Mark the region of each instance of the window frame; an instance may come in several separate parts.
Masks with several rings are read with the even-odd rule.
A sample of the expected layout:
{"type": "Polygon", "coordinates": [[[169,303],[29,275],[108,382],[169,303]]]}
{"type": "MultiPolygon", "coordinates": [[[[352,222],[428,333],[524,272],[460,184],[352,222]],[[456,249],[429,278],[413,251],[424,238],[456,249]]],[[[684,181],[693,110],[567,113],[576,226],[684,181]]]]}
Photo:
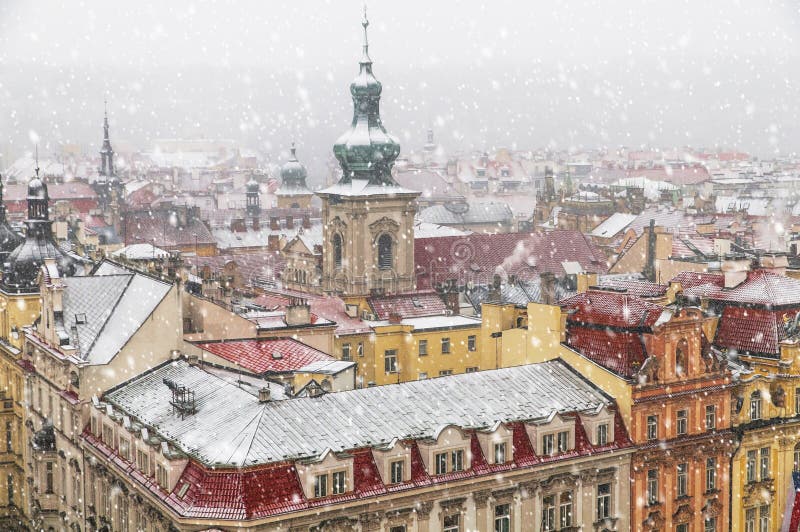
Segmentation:
{"type": "Polygon", "coordinates": [[[420,339],[418,342],[418,356],[422,357],[423,356],[427,356],[428,354],[428,340],[426,339],[420,339]]]}
{"type": "Polygon", "coordinates": [[[676,412],[676,435],[680,436],[688,434],[688,423],[689,413],[688,409],[681,409],[676,412]]]}
{"type": "Polygon", "coordinates": [[[405,460],[400,460],[390,461],[390,484],[400,484],[405,482],[404,476],[405,460]]]}
{"type": "Polygon", "coordinates": [[[475,335],[468,335],[467,340],[467,347],[469,352],[475,352],[477,349],[477,336],[475,335]]]}
{"type": "Polygon", "coordinates": [[[446,355],[451,354],[452,350],[451,344],[450,337],[442,337],[440,341],[441,347],[441,353],[442,355],[446,355]]]}
{"type": "Polygon", "coordinates": [[[384,352],[384,372],[387,374],[395,374],[399,373],[398,355],[397,357],[398,349],[386,349],[384,352]]]}
{"type": "Polygon", "coordinates": [[[705,405],[705,427],[707,431],[712,430],[716,430],[716,404],[705,405]]]}
{"type": "Polygon", "coordinates": [[[646,417],[646,437],[648,441],[653,441],[658,439],[658,418],[659,416],[655,414],[651,414],[646,417]]]}

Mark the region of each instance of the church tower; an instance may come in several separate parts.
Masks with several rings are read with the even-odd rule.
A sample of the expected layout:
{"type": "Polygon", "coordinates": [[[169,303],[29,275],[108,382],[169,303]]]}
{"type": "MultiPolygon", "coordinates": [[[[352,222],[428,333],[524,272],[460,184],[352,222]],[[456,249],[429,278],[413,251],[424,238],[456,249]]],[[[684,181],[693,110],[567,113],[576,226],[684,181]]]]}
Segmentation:
{"type": "Polygon", "coordinates": [[[281,184],[279,188],[275,193],[277,197],[277,206],[280,208],[296,208],[309,209],[311,205],[311,201],[313,194],[308,188],[306,182],[307,174],[307,170],[297,159],[295,146],[292,142],[290,159],[282,166],[280,172],[281,180],[281,184]]]}
{"type": "Polygon", "coordinates": [[[368,54],[367,26],[366,11],[363,22],[364,41],[359,73],[350,86],[354,109],[354,116],[350,127],[335,143],[333,150],[344,173],[338,183],[316,193],[322,199],[323,239],[322,289],[348,297],[366,296],[373,292],[393,293],[410,291],[415,288],[414,269],[414,219],[419,192],[406,189],[396,183],[391,172],[395,160],[401,151],[397,139],[388,133],[382,124],[379,108],[382,86],[372,73],[372,62],[368,54]]]}
{"type": "Polygon", "coordinates": [[[109,127],[107,109],[107,104],[104,114],[104,138],[100,152],[101,158],[101,165],[99,170],[99,174],[105,177],[108,182],[111,177],[115,175],[113,158],[114,154],[110,141],[109,134],[109,127]]]}

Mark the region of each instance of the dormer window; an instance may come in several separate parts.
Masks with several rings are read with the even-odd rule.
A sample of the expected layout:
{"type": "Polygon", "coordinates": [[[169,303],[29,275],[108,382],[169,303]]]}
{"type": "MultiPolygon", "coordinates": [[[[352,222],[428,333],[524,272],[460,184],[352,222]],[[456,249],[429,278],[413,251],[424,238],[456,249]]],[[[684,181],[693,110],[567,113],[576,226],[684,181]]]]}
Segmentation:
{"type": "Polygon", "coordinates": [[[502,464],[506,463],[506,452],[507,446],[505,442],[501,442],[503,443],[498,443],[494,444],[494,464],[502,464]]]}
{"type": "Polygon", "coordinates": [[[607,445],[608,441],[608,424],[604,423],[597,426],[596,441],[596,445],[601,446],[607,445]]]}
{"type": "Polygon", "coordinates": [[[435,475],[442,475],[451,472],[464,471],[464,450],[460,449],[438,453],[434,455],[435,475]]]}

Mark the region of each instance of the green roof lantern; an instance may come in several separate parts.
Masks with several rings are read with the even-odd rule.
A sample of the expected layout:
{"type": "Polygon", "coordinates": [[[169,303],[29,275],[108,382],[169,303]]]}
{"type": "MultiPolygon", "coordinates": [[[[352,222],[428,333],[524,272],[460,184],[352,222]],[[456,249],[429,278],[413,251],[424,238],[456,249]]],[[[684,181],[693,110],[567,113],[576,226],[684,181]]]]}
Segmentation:
{"type": "Polygon", "coordinates": [[[391,175],[391,169],[400,152],[400,146],[398,140],[387,132],[382,123],[379,111],[380,97],[382,89],[381,83],[373,76],[372,63],[368,53],[367,28],[369,24],[365,10],[362,25],[364,29],[364,41],[359,73],[350,86],[354,107],[354,114],[351,126],[337,141],[334,145],[333,151],[343,170],[342,182],[348,183],[353,179],[363,179],[377,185],[396,185],[391,175]]]}

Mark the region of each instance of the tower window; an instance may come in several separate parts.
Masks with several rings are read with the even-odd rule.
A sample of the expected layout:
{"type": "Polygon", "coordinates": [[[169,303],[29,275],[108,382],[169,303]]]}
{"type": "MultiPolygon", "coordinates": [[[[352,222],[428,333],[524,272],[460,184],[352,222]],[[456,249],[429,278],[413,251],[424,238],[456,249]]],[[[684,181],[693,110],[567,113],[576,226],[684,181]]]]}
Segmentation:
{"type": "Polygon", "coordinates": [[[393,262],[392,237],[387,234],[382,234],[378,240],[378,262],[379,268],[384,270],[392,268],[393,262]]]}
{"type": "Polygon", "coordinates": [[[334,266],[338,269],[342,267],[342,237],[338,234],[334,234],[332,239],[333,253],[333,258],[334,266]]]}

